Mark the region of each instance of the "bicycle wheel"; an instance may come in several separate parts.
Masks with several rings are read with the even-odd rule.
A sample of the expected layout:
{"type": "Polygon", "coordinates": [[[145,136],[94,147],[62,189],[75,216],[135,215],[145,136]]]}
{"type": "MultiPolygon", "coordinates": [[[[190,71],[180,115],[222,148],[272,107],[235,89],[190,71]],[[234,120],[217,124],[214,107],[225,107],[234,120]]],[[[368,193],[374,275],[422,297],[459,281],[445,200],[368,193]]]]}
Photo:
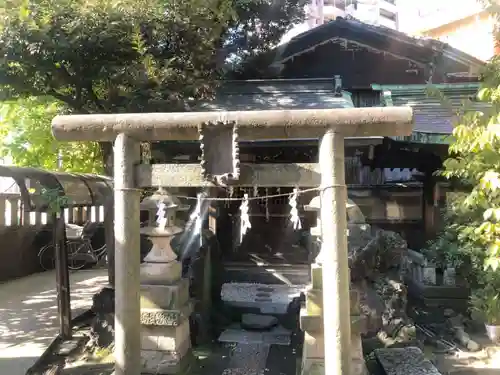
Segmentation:
{"type": "Polygon", "coordinates": [[[89,247],[87,243],[75,242],[69,242],[66,244],[68,253],[68,268],[71,270],[79,270],[83,268],[90,262],[92,262],[93,258],[89,252],[89,247]]]}
{"type": "Polygon", "coordinates": [[[55,249],[53,245],[52,244],[48,244],[43,247],[40,250],[38,255],[40,264],[42,269],[45,271],[51,270],[55,268],[55,249]]]}

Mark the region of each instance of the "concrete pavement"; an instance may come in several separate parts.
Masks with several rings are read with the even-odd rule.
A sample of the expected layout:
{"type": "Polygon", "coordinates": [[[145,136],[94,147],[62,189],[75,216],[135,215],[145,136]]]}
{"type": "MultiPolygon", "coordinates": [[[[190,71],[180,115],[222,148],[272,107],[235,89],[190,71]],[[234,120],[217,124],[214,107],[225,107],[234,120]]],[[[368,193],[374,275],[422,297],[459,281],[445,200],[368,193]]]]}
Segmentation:
{"type": "MultiPolygon", "coordinates": [[[[0,284],[0,374],[11,375],[24,375],[27,371],[43,353],[50,343],[57,335],[59,330],[57,312],[56,276],[54,271],[49,271],[0,284]]],[[[92,296],[108,283],[107,269],[92,269],[73,272],[70,272],[72,317],[83,312],[92,305],[92,296]]]]}

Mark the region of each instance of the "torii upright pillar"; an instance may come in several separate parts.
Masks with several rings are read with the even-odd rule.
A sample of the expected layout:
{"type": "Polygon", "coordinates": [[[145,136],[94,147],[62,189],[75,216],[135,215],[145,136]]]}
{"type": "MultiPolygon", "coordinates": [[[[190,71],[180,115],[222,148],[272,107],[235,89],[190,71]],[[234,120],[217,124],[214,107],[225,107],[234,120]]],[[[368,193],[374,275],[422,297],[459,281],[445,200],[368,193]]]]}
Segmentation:
{"type": "MultiPolygon", "coordinates": [[[[134,188],[149,186],[182,187],[208,187],[229,184],[240,186],[312,186],[321,184],[322,190],[321,218],[324,236],[321,247],[324,253],[323,272],[323,291],[325,351],[325,375],[350,375],[350,329],[349,274],[346,238],[346,192],[344,172],[344,137],[391,136],[410,135],[413,125],[413,113],[410,107],[373,108],[207,112],[57,116],[52,123],[54,136],[62,141],[104,141],[122,143],[126,140],[144,141],[209,139],[203,150],[209,161],[203,159],[203,165],[182,165],[136,166],[136,185],[115,173],[115,188],[124,192],[115,196],[115,203],[125,208],[124,216],[115,206],[116,272],[116,315],[120,322],[120,339],[116,342],[115,355],[118,360],[117,375],[136,375],[140,365],[139,324],[139,248],[139,218],[130,217],[138,208],[139,198],[134,188]],[[238,140],[288,139],[321,138],[319,168],[314,164],[240,164],[237,144],[238,140]],[[129,194],[133,201],[125,202],[129,194]],[[232,150],[228,158],[227,149],[232,150]],[[127,271],[131,277],[126,279],[127,271]]],[[[122,150],[115,147],[115,158],[128,169],[132,162],[122,150]]]]}

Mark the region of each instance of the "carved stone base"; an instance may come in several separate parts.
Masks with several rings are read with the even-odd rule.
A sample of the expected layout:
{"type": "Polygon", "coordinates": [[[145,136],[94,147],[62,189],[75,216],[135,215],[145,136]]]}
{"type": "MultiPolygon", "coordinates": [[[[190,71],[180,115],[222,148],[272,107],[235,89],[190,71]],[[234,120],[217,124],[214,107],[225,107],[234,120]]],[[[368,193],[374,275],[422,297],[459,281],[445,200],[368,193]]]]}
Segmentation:
{"type": "Polygon", "coordinates": [[[178,374],[186,370],[190,361],[184,358],[190,353],[191,343],[189,317],[192,311],[192,307],[189,296],[189,280],[181,278],[182,264],[176,261],[165,263],[144,262],[141,266],[141,312],[140,316],[141,330],[141,352],[143,363],[142,374],[178,374]]]}
{"type": "Polygon", "coordinates": [[[146,262],[141,264],[140,275],[141,280],[141,284],[153,284],[168,285],[173,284],[181,278],[182,274],[182,266],[180,262],[176,261],[173,261],[168,263],[150,263],[146,262]]]}

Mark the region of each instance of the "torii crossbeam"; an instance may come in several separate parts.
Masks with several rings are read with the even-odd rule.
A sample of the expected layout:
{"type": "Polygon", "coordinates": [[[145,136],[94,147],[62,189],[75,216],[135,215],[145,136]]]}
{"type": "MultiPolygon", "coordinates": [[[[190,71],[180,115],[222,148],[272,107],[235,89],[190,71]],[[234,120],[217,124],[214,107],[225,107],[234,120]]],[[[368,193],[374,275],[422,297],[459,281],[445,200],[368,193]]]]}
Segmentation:
{"type": "Polygon", "coordinates": [[[140,373],[139,240],[139,188],[146,186],[215,186],[219,184],[238,186],[313,186],[319,183],[322,188],[321,218],[325,259],[323,265],[323,301],[326,374],[350,375],[350,327],[349,296],[349,276],[346,231],[346,204],[347,196],[344,166],[344,137],[387,136],[410,136],[413,125],[413,113],[410,107],[372,108],[208,112],[56,116],[53,121],[53,134],[57,139],[67,141],[114,141],[115,233],[115,268],[116,272],[115,291],[115,345],[116,375],[136,375],[140,373]],[[264,165],[239,163],[238,140],[289,139],[295,138],[320,138],[319,165],[276,164],[264,165]],[[139,158],[139,141],[194,140],[202,139],[203,158],[201,165],[137,165],[139,158]]]}

